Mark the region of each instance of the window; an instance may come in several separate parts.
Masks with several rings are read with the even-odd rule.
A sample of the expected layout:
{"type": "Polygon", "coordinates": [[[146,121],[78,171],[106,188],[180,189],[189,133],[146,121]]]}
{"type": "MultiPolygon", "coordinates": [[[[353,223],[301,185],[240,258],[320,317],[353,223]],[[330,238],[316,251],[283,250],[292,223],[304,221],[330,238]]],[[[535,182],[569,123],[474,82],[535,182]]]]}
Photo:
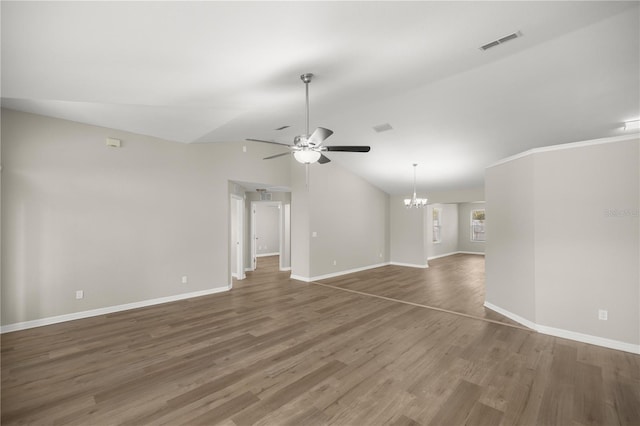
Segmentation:
{"type": "Polygon", "coordinates": [[[433,233],[432,242],[435,243],[440,243],[441,241],[441,209],[439,208],[433,208],[433,215],[432,219],[433,225],[433,233]]]}
{"type": "Polygon", "coordinates": [[[485,209],[479,209],[477,210],[471,210],[471,242],[485,242],[485,209]]]}

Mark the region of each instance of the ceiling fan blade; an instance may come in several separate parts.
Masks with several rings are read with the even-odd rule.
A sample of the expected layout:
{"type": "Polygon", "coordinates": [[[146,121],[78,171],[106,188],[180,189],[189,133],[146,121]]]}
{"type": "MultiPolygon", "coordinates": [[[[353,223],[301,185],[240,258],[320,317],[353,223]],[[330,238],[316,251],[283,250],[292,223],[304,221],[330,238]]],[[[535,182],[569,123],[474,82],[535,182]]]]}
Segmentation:
{"type": "Polygon", "coordinates": [[[324,150],[328,151],[341,152],[361,152],[365,153],[370,151],[370,147],[368,146],[326,146],[325,145],[324,150]]]}
{"type": "Polygon", "coordinates": [[[266,160],[275,158],[291,154],[291,152],[284,152],[286,153],[282,153],[278,154],[263,158],[263,160],[266,160]]]}
{"type": "Polygon", "coordinates": [[[325,164],[331,161],[329,158],[322,154],[321,155],[318,161],[319,164],[325,164]]]}
{"type": "Polygon", "coordinates": [[[254,139],[248,138],[244,140],[264,143],[266,143],[279,145],[286,146],[294,146],[289,144],[271,141],[264,140],[258,139],[254,139]]]}
{"type": "Polygon", "coordinates": [[[311,144],[316,146],[320,145],[320,144],[334,133],[333,131],[322,127],[317,127],[314,131],[309,137],[307,141],[311,144]]]}

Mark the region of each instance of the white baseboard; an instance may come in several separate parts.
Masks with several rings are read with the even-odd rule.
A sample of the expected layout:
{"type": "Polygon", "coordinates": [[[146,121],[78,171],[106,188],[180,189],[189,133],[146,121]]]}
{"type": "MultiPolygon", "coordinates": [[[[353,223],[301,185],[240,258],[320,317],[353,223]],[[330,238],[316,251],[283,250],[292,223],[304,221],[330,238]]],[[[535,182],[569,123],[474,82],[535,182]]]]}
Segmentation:
{"type": "Polygon", "coordinates": [[[393,261],[389,263],[390,265],[407,267],[418,268],[423,268],[421,269],[429,268],[429,267],[428,263],[422,264],[423,265],[418,264],[414,264],[399,262],[393,262],[393,261]]]}
{"type": "Polygon", "coordinates": [[[256,257],[264,257],[275,256],[279,256],[279,252],[276,252],[272,253],[268,253],[256,254],[256,257]]]}
{"type": "Polygon", "coordinates": [[[97,316],[155,305],[208,295],[222,292],[230,290],[231,286],[224,286],[211,289],[158,298],[136,302],[113,306],[78,312],[33,320],[0,326],[0,334],[54,324],[69,321],[97,316]]]}
{"type": "Polygon", "coordinates": [[[484,306],[527,327],[544,334],[595,345],[612,349],[619,350],[636,354],[640,354],[640,345],[615,340],[557,328],[540,325],[519,316],[504,309],[485,301],[484,306]]]}
{"type": "Polygon", "coordinates": [[[306,277],[301,276],[293,274],[290,275],[290,279],[291,279],[304,282],[308,282],[312,281],[312,280],[306,277]]]}
{"type": "Polygon", "coordinates": [[[233,273],[230,275],[234,278],[239,279],[241,280],[246,278],[246,275],[243,273],[241,277],[240,276],[239,278],[237,273],[233,273]]]}
{"type": "Polygon", "coordinates": [[[483,255],[483,257],[485,253],[483,252],[460,251],[454,251],[456,252],[452,252],[435,256],[429,257],[428,256],[428,260],[432,260],[440,258],[458,254],[464,254],[479,255],[483,255]]]}
{"type": "Polygon", "coordinates": [[[439,255],[429,257],[428,256],[427,261],[436,259],[453,255],[460,253],[458,252],[449,252],[451,253],[447,253],[439,255]]]}
{"type": "Polygon", "coordinates": [[[305,277],[297,275],[291,274],[290,278],[300,281],[306,282],[310,282],[340,276],[363,271],[380,267],[389,265],[389,263],[381,263],[363,267],[326,274],[312,277],[305,277]]]}
{"type": "Polygon", "coordinates": [[[280,271],[290,271],[291,269],[291,267],[282,267],[284,268],[279,268],[280,271]]]}
{"type": "Polygon", "coordinates": [[[537,330],[537,324],[529,320],[497,306],[492,304],[489,302],[485,301],[484,304],[485,307],[496,312],[533,330],[537,330]]]}

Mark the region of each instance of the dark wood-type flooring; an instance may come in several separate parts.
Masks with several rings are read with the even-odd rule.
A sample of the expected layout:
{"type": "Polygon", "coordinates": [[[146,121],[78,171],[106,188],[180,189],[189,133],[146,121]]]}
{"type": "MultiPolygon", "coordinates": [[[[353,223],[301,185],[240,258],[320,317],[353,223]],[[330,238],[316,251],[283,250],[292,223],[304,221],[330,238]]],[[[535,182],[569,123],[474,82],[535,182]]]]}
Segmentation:
{"type": "Polygon", "coordinates": [[[2,334],[2,424],[107,425],[165,424],[170,425],[433,425],[640,425],[640,356],[552,337],[483,319],[496,320],[481,307],[482,280],[472,278],[482,265],[474,255],[433,261],[427,273],[389,266],[313,284],[288,279],[289,273],[276,271],[277,259],[259,258],[259,268],[229,292],[11,333],[2,334]],[[392,299],[417,298],[421,304],[464,313],[475,318],[347,291],[366,291],[392,299]],[[444,300],[452,290],[457,300],[444,300]]]}
{"type": "Polygon", "coordinates": [[[464,314],[474,317],[515,325],[519,324],[483,306],[485,298],[484,275],[484,255],[457,254],[429,261],[430,268],[413,268],[398,266],[389,266],[362,273],[356,273],[319,281],[321,283],[363,293],[464,314]]]}

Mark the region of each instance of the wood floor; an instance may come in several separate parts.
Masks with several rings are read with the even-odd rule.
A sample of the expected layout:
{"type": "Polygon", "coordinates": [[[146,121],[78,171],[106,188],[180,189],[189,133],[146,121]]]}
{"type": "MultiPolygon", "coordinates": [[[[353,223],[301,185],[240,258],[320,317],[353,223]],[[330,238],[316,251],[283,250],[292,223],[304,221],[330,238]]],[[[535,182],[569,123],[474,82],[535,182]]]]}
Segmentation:
{"type": "Polygon", "coordinates": [[[368,294],[464,314],[474,317],[515,325],[519,324],[483,306],[485,298],[484,275],[484,255],[457,254],[429,261],[430,267],[425,269],[391,266],[319,281],[325,284],[368,294]]]}
{"type": "MultiPolygon", "coordinates": [[[[402,268],[386,267],[353,275],[317,284],[288,280],[288,272],[278,272],[273,259],[259,258],[259,268],[229,292],[2,335],[2,424],[103,425],[182,425],[464,425],[640,425],[640,356],[538,334],[524,329],[343,290],[359,291],[366,286],[358,277],[373,276],[380,294],[421,293],[402,268]],[[382,282],[398,288],[389,293],[382,282]],[[397,272],[401,283],[392,279],[397,272]]],[[[454,272],[477,268],[477,258],[461,256],[456,267],[445,261],[431,263],[431,272],[443,285],[454,272]]],[[[473,295],[466,300],[451,301],[448,310],[461,309],[481,318],[485,309],[472,304],[473,295]]],[[[424,290],[424,306],[450,302],[436,297],[447,292],[424,290]]]]}

